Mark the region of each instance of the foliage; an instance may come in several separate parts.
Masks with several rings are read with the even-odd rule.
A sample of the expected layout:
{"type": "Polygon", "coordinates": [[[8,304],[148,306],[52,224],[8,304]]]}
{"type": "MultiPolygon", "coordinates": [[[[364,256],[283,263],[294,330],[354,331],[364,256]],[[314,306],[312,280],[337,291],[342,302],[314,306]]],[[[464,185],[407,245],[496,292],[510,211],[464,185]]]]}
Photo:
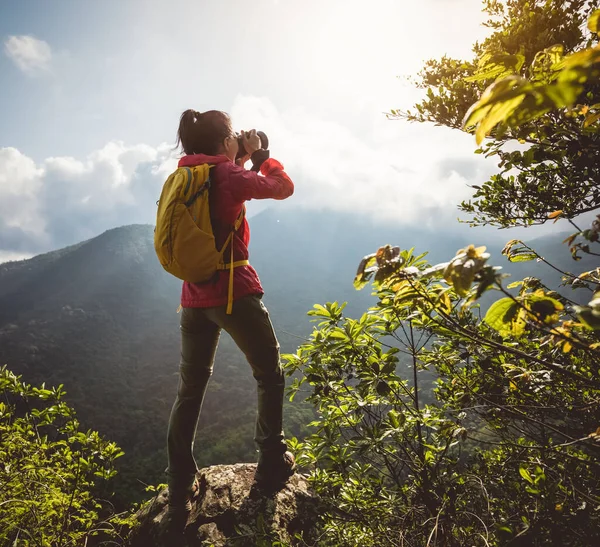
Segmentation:
{"type": "Polygon", "coordinates": [[[562,217],[570,219],[584,212],[594,210],[600,205],[598,156],[600,144],[600,87],[598,83],[600,52],[598,48],[598,11],[593,11],[597,3],[587,0],[486,0],[483,7],[490,17],[487,23],[494,33],[474,48],[475,59],[467,62],[449,59],[427,62],[417,85],[427,89],[426,98],[411,111],[391,113],[413,121],[430,122],[475,133],[481,146],[475,153],[497,158],[499,171],[483,184],[475,186],[474,199],[461,203],[461,209],[471,215],[470,222],[475,225],[492,224],[503,227],[545,223],[552,212],[561,211],[562,217]]]}
{"type": "MultiPolygon", "coordinates": [[[[500,59],[488,53],[481,57],[477,71],[467,81],[485,81],[495,75],[498,79],[486,89],[480,99],[467,111],[463,124],[464,128],[477,124],[476,136],[479,145],[497,124],[506,124],[517,127],[529,121],[534,120],[551,111],[566,107],[572,107],[585,90],[585,85],[598,79],[600,72],[600,46],[591,47],[564,57],[562,45],[553,45],[537,53],[529,69],[528,79],[518,75],[519,70],[523,65],[523,55],[512,56],[508,65],[506,56],[500,59]],[[514,57],[519,60],[513,63],[514,57]]],[[[578,106],[576,113],[583,116],[582,126],[584,130],[594,124],[600,119],[600,104],[578,106]]],[[[597,35],[599,31],[598,21],[600,17],[600,10],[595,10],[588,20],[588,29],[597,35]]],[[[585,98],[592,99],[594,95],[590,92],[585,98]]]]}
{"type": "MultiPolygon", "coordinates": [[[[510,537],[526,545],[543,544],[558,535],[569,534],[571,545],[584,545],[598,527],[597,508],[600,502],[597,456],[600,452],[596,434],[600,421],[597,339],[592,331],[575,322],[563,299],[531,279],[523,284],[517,297],[504,289],[502,273],[486,263],[489,257],[484,248],[461,249],[449,263],[431,266],[410,251],[381,250],[376,256],[389,256],[391,262],[380,261],[377,306],[357,320],[343,317],[343,307],[335,303],[315,307],[311,314],[322,320],[309,342],[287,357],[287,372],[304,374],[292,384],[291,393],[307,387],[318,414],[315,433],[302,442],[293,443],[301,464],[310,467],[313,485],[332,504],[327,527],[333,545],[492,545],[510,537]],[[506,296],[490,307],[483,321],[472,307],[478,297],[494,287],[506,296]],[[420,404],[420,375],[427,370],[436,370],[435,402],[420,404]],[[402,378],[406,364],[412,369],[412,383],[402,378]]],[[[363,281],[369,258],[360,267],[357,279],[363,281]]],[[[377,275],[379,269],[376,265],[366,275],[377,275]]]]}
{"type": "Polygon", "coordinates": [[[64,393],[62,386],[50,389],[27,385],[4,366],[0,370],[0,391],[3,397],[0,409],[0,544],[17,547],[87,545],[111,543],[132,524],[126,516],[111,514],[110,506],[97,498],[94,492],[98,480],[106,481],[115,475],[114,461],[123,454],[115,444],[102,439],[96,431],[81,431],[73,410],[63,401],[64,393]]]}
{"type": "MultiPolygon", "coordinates": [[[[379,302],[358,320],[344,317],[342,304],[317,305],[311,313],[320,320],[309,342],[285,359],[287,372],[302,375],[291,385],[291,396],[305,390],[318,412],[313,436],[292,443],[300,463],[308,467],[313,485],[330,504],[324,521],[330,545],[540,545],[555,544],[585,546],[600,542],[600,338],[600,267],[576,275],[560,269],[522,240],[510,240],[502,252],[510,262],[539,261],[562,275],[562,285],[587,295],[587,306],[576,305],[574,296],[530,276],[504,286],[506,278],[484,247],[464,247],[442,264],[429,265],[424,256],[389,245],[362,259],[354,282],[357,289],[373,281],[379,302]],[[424,405],[425,375],[435,371],[433,399],[424,405]],[[493,291],[502,295],[484,311],[480,299],[493,291]],[[404,367],[411,369],[412,381],[404,379],[404,367]]],[[[391,114],[474,132],[479,143],[489,134],[489,141],[477,152],[499,157],[499,173],[475,190],[475,202],[462,203],[462,209],[474,214],[472,224],[525,225],[567,218],[578,231],[565,240],[576,260],[581,252],[596,256],[590,245],[598,240],[600,217],[585,231],[573,221],[578,214],[598,208],[598,95],[599,85],[597,35],[600,13],[587,1],[484,1],[493,35],[474,48],[476,58],[471,64],[449,59],[428,62],[420,81],[428,96],[413,112],[391,114]]]]}

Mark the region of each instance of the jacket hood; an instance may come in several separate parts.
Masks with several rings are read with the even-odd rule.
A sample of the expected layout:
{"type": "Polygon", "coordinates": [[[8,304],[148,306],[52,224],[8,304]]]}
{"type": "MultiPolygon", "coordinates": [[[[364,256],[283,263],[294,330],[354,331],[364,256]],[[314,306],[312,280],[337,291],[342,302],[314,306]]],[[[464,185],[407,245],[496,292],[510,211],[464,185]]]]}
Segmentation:
{"type": "Polygon", "coordinates": [[[178,167],[189,167],[208,163],[211,164],[216,164],[228,162],[232,162],[227,156],[223,155],[212,156],[203,154],[194,154],[192,155],[186,155],[179,159],[178,167]]]}

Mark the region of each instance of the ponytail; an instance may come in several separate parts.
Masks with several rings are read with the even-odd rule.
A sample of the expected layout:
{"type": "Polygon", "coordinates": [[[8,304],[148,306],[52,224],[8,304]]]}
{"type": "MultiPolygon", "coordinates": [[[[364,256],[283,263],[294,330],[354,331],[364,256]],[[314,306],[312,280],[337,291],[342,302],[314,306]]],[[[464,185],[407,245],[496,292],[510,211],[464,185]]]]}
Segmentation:
{"type": "Polygon", "coordinates": [[[192,109],[188,109],[181,114],[177,136],[176,147],[180,146],[186,155],[196,154],[217,155],[220,151],[223,140],[233,134],[230,117],[224,112],[213,110],[201,113],[192,109]]]}

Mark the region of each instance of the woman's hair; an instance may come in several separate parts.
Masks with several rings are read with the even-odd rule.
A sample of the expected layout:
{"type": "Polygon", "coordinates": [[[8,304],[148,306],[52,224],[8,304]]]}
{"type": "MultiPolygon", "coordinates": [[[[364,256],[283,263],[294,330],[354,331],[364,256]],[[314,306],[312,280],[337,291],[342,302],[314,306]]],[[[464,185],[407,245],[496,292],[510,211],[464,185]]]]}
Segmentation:
{"type": "Polygon", "coordinates": [[[234,134],[232,129],[231,120],[228,114],[222,111],[212,110],[201,113],[191,109],[187,109],[181,116],[177,136],[176,148],[180,146],[186,155],[195,154],[217,155],[224,139],[234,134]]]}

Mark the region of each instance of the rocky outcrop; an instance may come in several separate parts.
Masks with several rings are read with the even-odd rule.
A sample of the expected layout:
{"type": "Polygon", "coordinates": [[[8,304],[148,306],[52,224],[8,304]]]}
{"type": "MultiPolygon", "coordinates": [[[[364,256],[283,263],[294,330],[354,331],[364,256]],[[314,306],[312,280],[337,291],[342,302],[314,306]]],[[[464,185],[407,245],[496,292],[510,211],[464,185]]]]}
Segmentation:
{"type": "Polygon", "coordinates": [[[301,535],[307,544],[315,544],[317,536],[317,520],[319,504],[315,495],[311,493],[307,481],[302,475],[296,474],[279,491],[268,491],[257,487],[254,483],[256,464],[216,465],[200,470],[198,474],[200,489],[194,500],[192,511],[184,522],[167,525],[167,513],[168,491],[164,490],[146,504],[136,515],[139,525],[129,540],[129,547],[206,547],[271,545],[273,541],[280,541],[286,545],[296,545],[300,542],[294,536],[301,535]]]}

